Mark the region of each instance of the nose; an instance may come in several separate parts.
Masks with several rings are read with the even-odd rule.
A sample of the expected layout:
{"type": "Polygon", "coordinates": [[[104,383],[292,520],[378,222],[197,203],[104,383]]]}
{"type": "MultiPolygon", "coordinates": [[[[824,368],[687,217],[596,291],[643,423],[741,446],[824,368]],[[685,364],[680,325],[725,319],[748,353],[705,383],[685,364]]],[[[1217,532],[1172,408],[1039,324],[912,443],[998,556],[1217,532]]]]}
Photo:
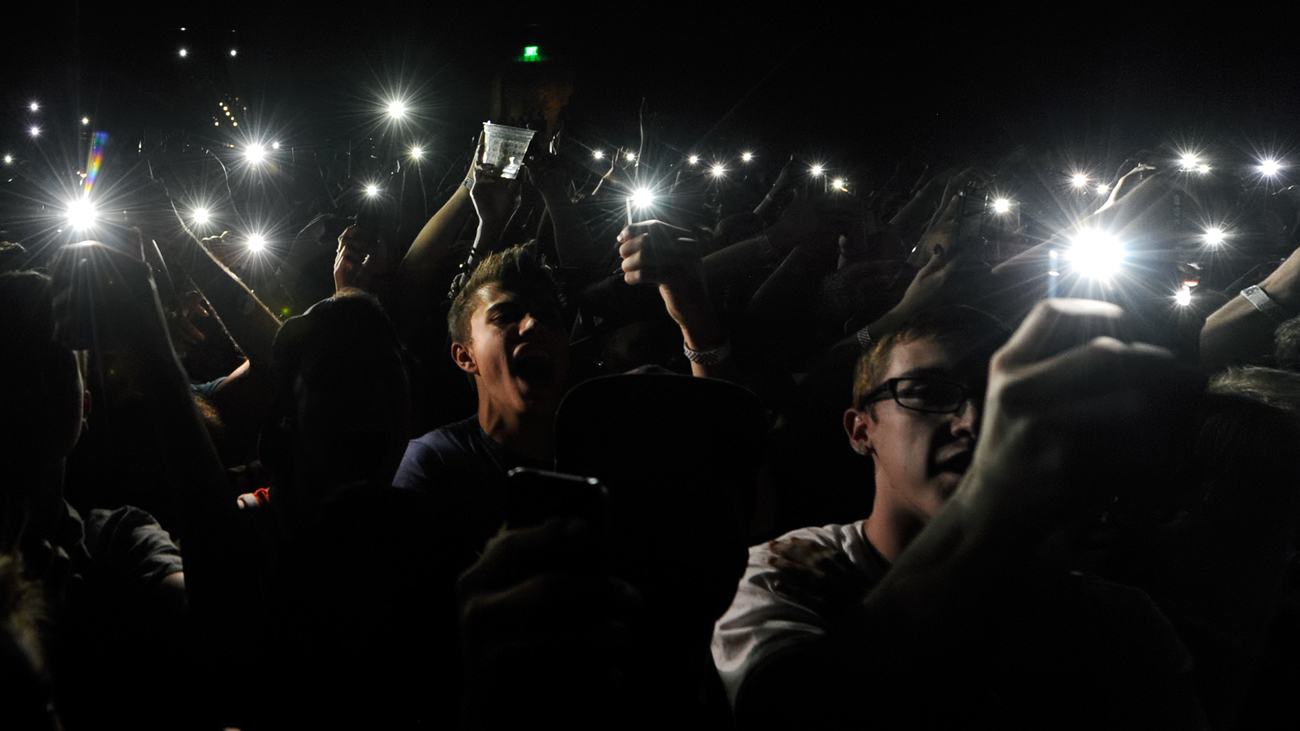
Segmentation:
{"type": "Polygon", "coordinates": [[[520,321],[519,330],[519,334],[526,334],[538,328],[545,326],[540,319],[530,312],[526,312],[520,321]]]}
{"type": "Polygon", "coordinates": [[[978,435],[982,410],[982,405],[974,396],[970,396],[962,402],[959,409],[953,416],[951,427],[952,431],[955,435],[965,433],[973,437],[978,435]]]}

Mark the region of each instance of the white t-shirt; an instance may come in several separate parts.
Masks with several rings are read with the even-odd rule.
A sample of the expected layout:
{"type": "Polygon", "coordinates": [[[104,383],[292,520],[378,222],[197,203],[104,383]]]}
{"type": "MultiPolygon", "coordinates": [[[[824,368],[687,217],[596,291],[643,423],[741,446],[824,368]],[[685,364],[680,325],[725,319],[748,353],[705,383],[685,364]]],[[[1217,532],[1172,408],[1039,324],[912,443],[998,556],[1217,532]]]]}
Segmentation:
{"type": "MultiPolygon", "coordinates": [[[[711,646],[714,661],[733,707],[740,687],[749,672],[777,651],[796,643],[825,635],[828,623],[817,611],[798,598],[776,587],[783,571],[768,564],[768,558],[775,556],[766,543],[750,548],[748,565],[731,606],[716,624],[711,646]]],[[[861,570],[870,584],[875,585],[888,569],[889,564],[865,538],[864,520],[852,524],[802,528],[783,535],[778,541],[801,538],[835,549],[861,570]]]]}

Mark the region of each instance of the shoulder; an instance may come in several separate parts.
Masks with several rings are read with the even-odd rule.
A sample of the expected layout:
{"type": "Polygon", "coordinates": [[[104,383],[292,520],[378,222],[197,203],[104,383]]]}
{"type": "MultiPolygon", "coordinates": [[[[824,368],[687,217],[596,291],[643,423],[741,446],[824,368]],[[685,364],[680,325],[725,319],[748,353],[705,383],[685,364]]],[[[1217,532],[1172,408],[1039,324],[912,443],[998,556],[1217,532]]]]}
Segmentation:
{"type": "Polygon", "coordinates": [[[821,637],[827,633],[828,622],[810,601],[782,589],[783,570],[772,565],[770,560],[778,555],[771,548],[772,544],[799,539],[816,543],[841,553],[876,581],[879,573],[872,559],[874,551],[866,541],[861,522],[805,528],[789,532],[774,541],[750,547],[748,565],[730,607],[716,624],[711,648],[717,668],[732,701],[746,675],[765,659],[791,645],[821,637]]]}
{"type": "Polygon", "coordinates": [[[500,459],[494,452],[494,443],[484,435],[476,414],[466,419],[438,428],[410,442],[393,482],[396,487],[428,487],[440,476],[455,475],[466,477],[501,471],[500,459]]]}

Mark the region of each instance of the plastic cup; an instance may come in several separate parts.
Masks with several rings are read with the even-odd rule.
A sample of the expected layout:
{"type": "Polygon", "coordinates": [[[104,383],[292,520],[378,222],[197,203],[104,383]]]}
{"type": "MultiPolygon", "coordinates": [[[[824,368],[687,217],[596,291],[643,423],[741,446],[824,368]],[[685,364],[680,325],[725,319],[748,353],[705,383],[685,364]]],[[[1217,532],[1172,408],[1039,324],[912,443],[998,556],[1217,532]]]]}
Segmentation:
{"type": "Polygon", "coordinates": [[[484,125],[484,146],[482,163],[496,166],[501,172],[501,177],[511,179],[516,177],[522,165],[525,154],[534,135],[534,130],[494,124],[487,121],[484,125]]]}

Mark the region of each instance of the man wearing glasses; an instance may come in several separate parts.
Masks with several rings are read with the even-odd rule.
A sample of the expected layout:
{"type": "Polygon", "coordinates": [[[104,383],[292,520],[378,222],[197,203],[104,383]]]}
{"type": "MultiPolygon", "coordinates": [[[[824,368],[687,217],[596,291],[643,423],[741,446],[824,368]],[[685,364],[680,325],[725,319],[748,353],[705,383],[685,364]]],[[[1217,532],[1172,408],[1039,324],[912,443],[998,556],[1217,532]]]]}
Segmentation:
{"type": "Polygon", "coordinates": [[[1127,324],[1118,306],[1088,300],[1046,300],[1011,335],[992,318],[969,308],[936,309],[881,340],[859,363],[852,406],[843,419],[852,447],[874,462],[875,491],[872,515],[855,523],[801,529],[750,550],[750,562],[731,606],[715,626],[711,652],[741,728],[868,725],[878,728],[948,728],[994,720],[998,728],[1205,728],[1191,654],[1151,597],[1139,589],[1071,570],[1078,540],[1115,484],[1145,473],[1172,434],[1173,415],[1203,388],[1203,376],[1176,363],[1169,351],[1119,338],[1127,324]]]}

